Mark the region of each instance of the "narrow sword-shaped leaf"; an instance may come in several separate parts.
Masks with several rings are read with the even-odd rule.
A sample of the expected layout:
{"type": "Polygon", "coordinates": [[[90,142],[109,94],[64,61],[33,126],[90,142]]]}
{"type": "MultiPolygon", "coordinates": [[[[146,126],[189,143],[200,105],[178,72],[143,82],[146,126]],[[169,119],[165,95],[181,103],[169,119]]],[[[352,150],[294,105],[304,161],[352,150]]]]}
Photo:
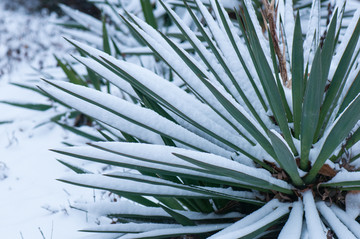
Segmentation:
{"type": "MultiPolygon", "coordinates": [[[[97,216],[117,217],[130,218],[140,218],[144,221],[146,219],[150,219],[171,220],[171,216],[167,213],[160,207],[159,208],[157,204],[155,208],[151,206],[147,207],[124,200],[121,200],[117,202],[108,202],[100,201],[93,203],[79,204],[75,204],[76,207],[82,210],[97,216]]],[[[197,222],[205,223],[209,221],[214,221],[218,220],[231,219],[242,218],[244,215],[238,212],[232,212],[224,214],[208,213],[202,213],[193,211],[177,210],[173,210],[176,212],[184,215],[191,220],[197,222]]]]}
{"type": "Polygon", "coordinates": [[[300,21],[300,16],[298,11],[296,18],[293,41],[291,68],[292,70],[292,94],[293,110],[294,130],[294,134],[295,138],[299,138],[300,132],[301,119],[303,98],[304,94],[304,69],[303,48],[302,33],[300,21]]]}
{"type": "Polygon", "coordinates": [[[117,194],[127,196],[127,195],[142,196],[165,197],[193,198],[213,198],[213,196],[208,195],[201,193],[192,192],[187,190],[161,185],[154,185],[150,183],[146,183],[123,179],[108,177],[100,175],[90,174],[83,174],[81,175],[76,175],[64,177],[58,180],[60,181],[68,183],[79,186],[105,190],[116,192],[117,194]]]}
{"type": "Polygon", "coordinates": [[[331,83],[325,97],[324,102],[321,109],[321,118],[319,119],[319,123],[318,128],[322,127],[319,135],[321,136],[324,132],[331,116],[338,103],[337,102],[341,94],[339,93],[343,88],[345,81],[344,77],[349,67],[351,59],[358,41],[360,34],[360,16],[357,20],[356,26],[352,33],[351,37],[349,40],[344,52],[333,76],[331,80],[331,83]]]}
{"type": "Polygon", "coordinates": [[[341,114],[328,130],[325,136],[324,134],[325,139],[323,143],[320,151],[308,175],[304,179],[306,183],[312,182],[316,177],[318,172],[324,163],[347,136],[356,123],[360,120],[360,110],[359,112],[360,105],[360,93],[358,95],[341,114]]]}
{"type": "Polygon", "coordinates": [[[325,37],[324,43],[322,47],[321,57],[322,65],[322,78],[326,83],[328,76],[329,72],[332,58],[334,52],[335,40],[336,27],[337,19],[338,13],[337,15],[337,10],[336,10],[333,15],[329,26],[327,30],[326,39],[325,37]]]}
{"type": "Polygon", "coordinates": [[[120,223],[108,225],[101,225],[94,227],[90,227],[80,230],[82,232],[87,232],[106,233],[136,233],[148,231],[157,229],[172,228],[179,228],[182,226],[178,224],[155,223],[137,223],[129,222],[131,223],[118,224],[120,223]]]}
{"type": "Polygon", "coordinates": [[[240,191],[227,190],[227,189],[210,187],[190,186],[182,184],[172,182],[162,179],[149,176],[132,174],[126,173],[122,173],[114,173],[106,174],[106,176],[130,180],[138,182],[142,182],[147,183],[154,185],[162,185],[185,190],[192,192],[195,192],[221,198],[224,198],[237,201],[245,202],[257,205],[262,205],[262,202],[255,199],[255,195],[251,195],[251,193],[244,192],[240,191]]]}
{"type": "Polygon", "coordinates": [[[56,160],[58,161],[62,164],[64,165],[76,173],[81,174],[90,174],[91,172],[77,165],[75,165],[71,162],[69,162],[65,160],[56,160]]]}
{"type": "Polygon", "coordinates": [[[274,78],[270,67],[267,61],[256,34],[250,17],[248,12],[246,8],[244,8],[244,19],[245,23],[249,29],[248,36],[250,40],[252,48],[255,58],[255,62],[258,66],[258,72],[260,80],[275,118],[277,121],[286,141],[289,145],[293,153],[297,155],[297,151],[295,146],[289,129],[284,106],[274,78]]]}
{"type": "Polygon", "coordinates": [[[186,226],[186,227],[167,229],[160,229],[146,232],[137,234],[127,234],[118,238],[119,239],[151,239],[164,238],[175,237],[184,235],[197,234],[202,234],[207,232],[211,232],[218,231],[229,225],[230,224],[214,224],[212,225],[210,224],[208,225],[186,226]]]}
{"type": "Polygon", "coordinates": [[[7,101],[0,101],[0,103],[1,103],[14,106],[23,108],[31,110],[44,111],[46,111],[54,107],[51,105],[46,104],[26,103],[15,102],[7,101]]]}
{"type": "Polygon", "coordinates": [[[140,0],[142,9],[146,22],[154,28],[156,29],[158,28],[157,23],[157,21],[154,15],[154,11],[150,0],[140,0]]]}
{"type": "Polygon", "coordinates": [[[310,149],[313,142],[314,135],[316,130],[316,126],[319,119],[320,109],[321,104],[323,97],[323,91],[325,84],[322,80],[322,74],[321,51],[319,47],[316,52],[314,59],[305,92],[302,112],[301,123],[301,134],[300,139],[301,145],[301,149],[300,168],[303,170],[307,170],[308,166],[310,149]]]}
{"type": "Polygon", "coordinates": [[[349,105],[349,104],[357,95],[359,91],[360,93],[360,67],[356,76],[351,85],[351,86],[346,94],[346,95],[339,109],[338,115],[339,114],[349,105]]]}
{"type": "MultiPolygon", "coordinates": [[[[177,163],[172,161],[177,158],[172,155],[170,150],[167,154],[156,147],[157,151],[162,153],[160,157],[151,157],[140,154],[135,154],[120,150],[119,152],[114,151],[114,149],[106,149],[106,146],[102,146],[97,149],[93,148],[72,147],[65,150],[51,150],[53,151],[68,156],[101,163],[105,163],[111,165],[128,168],[144,172],[155,173],[163,175],[176,176],[180,177],[184,180],[188,179],[202,181],[220,185],[230,185],[241,188],[255,189],[259,191],[267,191],[266,189],[259,187],[254,184],[236,180],[230,177],[224,176],[216,172],[204,170],[196,166],[190,166],[177,163]]],[[[138,143],[132,145],[127,143],[126,143],[127,148],[132,148],[137,145],[142,146],[138,143]]],[[[140,147],[134,147],[146,153],[148,149],[140,147]]]]}
{"type": "Polygon", "coordinates": [[[294,184],[294,185],[299,186],[303,185],[304,183],[300,177],[296,163],[295,158],[290,149],[286,143],[276,131],[272,130],[268,132],[269,136],[272,142],[275,152],[277,155],[277,161],[281,167],[283,169],[287,172],[294,184]]]}
{"type": "Polygon", "coordinates": [[[267,171],[263,171],[258,169],[251,168],[233,161],[222,158],[215,155],[211,155],[199,154],[194,152],[185,154],[185,152],[182,154],[174,153],[174,155],[184,160],[209,170],[216,170],[220,173],[227,176],[232,177],[241,181],[250,182],[258,186],[283,192],[287,194],[293,194],[293,191],[291,190],[291,186],[284,181],[275,179],[269,175],[267,171]]]}
{"type": "MultiPolygon", "coordinates": [[[[281,103],[282,101],[285,109],[285,112],[288,122],[293,122],[293,118],[292,113],[289,106],[288,101],[285,95],[285,89],[283,88],[287,88],[282,82],[280,78],[280,73],[279,69],[280,67],[278,63],[277,64],[278,61],[275,52],[274,46],[274,42],[273,40],[270,32],[268,32],[268,34],[270,49],[271,57],[273,65],[273,69],[276,81],[277,89],[278,87],[279,94],[281,98],[281,103]]],[[[288,84],[289,84],[289,82],[285,83],[288,84]]]]}
{"type": "Polygon", "coordinates": [[[86,132],[75,127],[70,126],[59,122],[53,122],[65,129],[75,134],[83,137],[89,140],[94,141],[103,141],[104,139],[100,137],[86,132]]]}
{"type": "Polygon", "coordinates": [[[175,221],[182,225],[183,226],[196,226],[195,222],[191,220],[185,216],[167,207],[160,204],[160,207],[175,219],[175,221]]]}

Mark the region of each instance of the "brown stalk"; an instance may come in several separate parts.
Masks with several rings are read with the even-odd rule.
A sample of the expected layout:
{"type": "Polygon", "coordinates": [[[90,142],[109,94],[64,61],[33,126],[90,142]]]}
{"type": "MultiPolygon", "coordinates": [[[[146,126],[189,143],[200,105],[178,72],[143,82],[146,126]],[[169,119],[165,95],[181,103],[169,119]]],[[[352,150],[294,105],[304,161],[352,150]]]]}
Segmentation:
{"type": "Polygon", "coordinates": [[[269,28],[271,39],[272,37],[275,53],[278,59],[279,63],[280,72],[283,84],[284,85],[290,89],[291,85],[288,79],[288,77],[286,67],[286,61],[284,56],[281,52],[279,45],[279,40],[276,33],[275,15],[275,7],[274,9],[275,1],[271,0],[271,3],[269,4],[268,0],[263,0],[263,3],[265,7],[265,16],[269,24],[269,28]]]}

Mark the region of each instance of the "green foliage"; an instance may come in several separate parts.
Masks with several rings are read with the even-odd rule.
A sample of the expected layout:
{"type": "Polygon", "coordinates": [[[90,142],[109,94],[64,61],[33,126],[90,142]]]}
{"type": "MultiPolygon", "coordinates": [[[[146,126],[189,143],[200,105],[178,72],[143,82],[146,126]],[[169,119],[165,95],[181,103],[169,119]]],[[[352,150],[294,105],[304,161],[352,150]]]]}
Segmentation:
{"type": "Polygon", "coordinates": [[[119,238],[162,238],[190,235],[201,238],[252,238],[260,236],[271,238],[280,233],[282,239],[291,231],[294,238],[301,238],[306,234],[312,237],[324,237],[330,233],[314,226],[324,223],[340,238],[342,233],[354,238],[360,225],[356,219],[343,219],[344,199],[348,191],[360,189],[360,176],[355,163],[360,156],[347,154],[360,140],[357,123],[360,119],[359,72],[359,41],[360,21],[358,13],[344,35],[340,34],[343,6],[337,6],[326,26],[320,26],[320,2],[315,1],[309,18],[314,27],[309,27],[304,39],[299,10],[296,15],[289,11],[293,3],[280,1],[284,8],[276,10],[264,1],[266,27],[263,33],[254,8],[250,1],[245,1],[233,20],[217,0],[210,1],[210,11],[199,0],[170,5],[159,1],[181,33],[181,37],[191,45],[191,51],[186,52],[176,38],[157,32],[162,27],[155,22],[150,1],[141,1],[146,22],[130,13],[121,17],[132,33],[150,48],[152,52],[167,65],[183,83],[183,88],[140,66],[111,56],[110,38],[103,20],[103,52],[76,41],[68,40],[86,57],[75,57],[90,70],[99,74],[124,93],[131,102],[84,86],[56,81],[47,81],[52,87],[41,89],[64,104],[75,108],[92,118],[122,133],[115,142],[113,137],[107,137],[111,142],[92,143],[87,146],[58,149],[53,151],[71,157],[131,169],[130,173],[114,171],[103,175],[95,175],[67,162],[59,161],[80,174],[59,180],[76,185],[109,191],[136,203],[125,211],[114,203],[106,209],[93,205],[101,215],[119,219],[117,224],[82,230],[87,232],[110,233],[125,233],[119,238]],[[185,8],[195,24],[197,31],[185,24],[175,11],[178,7],[185,8]],[[327,220],[330,212],[336,218],[336,222],[327,220]],[[295,230],[291,225],[290,220],[301,228],[295,230]],[[330,203],[337,204],[336,208],[330,207],[330,203]],[[277,24],[274,19],[281,19],[277,24]]]}
{"type": "MultiPolygon", "coordinates": [[[[115,170],[102,175],[95,174],[68,161],[58,160],[79,175],[59,179],[64,182],[84,187],[107,190],[122,197],[119,203],[113,203],[104,209],[101,204],[77,206],[83,210],[112,218],[119,223],[83,229],[84,232],[115,233],[121,238],[164,238],[192,235],[196,238],[275,238],[285,238],[291,231],[293,238],[311,237],[318,238],[334,233],[339,237],[357,238],[360,230],[359,220],[345,217],[345,198],[360,189],[360,175],[357,167],[360,154],[348,154],[357,147],[360,136],[358,124],[360,118],[360,68],[359,47],[360,19],[357,11],[344,35],[342,21],[346,14],[343,7],[336,5],[333,12],[326,10],[320,0],[310,5],[309,27],[303,24],[301,11],[308,11],[303,1],[296,1],[293,13],[292,2],[280,0],[276,8],[267,2],[253,4],[247,0],[242,1],[240,9],[225,9],[218,0],[211,0],[206,6],[200,1],[160,1],[153,6],[149,0],[140,0],[144,21],[122,7],[105,1],[99,1],[110,13],[120,11],[121,16],[112,20],[127,25],[111,25],[107,14],[99,21],[62,6],[64,10],[78,22],[81,29],[100,37],[99,50],[74,40],[67,40],[81,52],[75,59],[87,69],[85,74],[79,73],[73,65],[62,59],[57,59],[69,82],[46,80],[50,85],[39,92],[48,95],[55,100],[78,111],[69,110],[71,117],[86,117],[97,124],[100,133],[107,142],[94,142],[84,146],[55,149],[57,153],[78,159],[111,165],[115,170]],[[122,36],[129,33],[138,45],[134,48],[124,48],[122,36]],[[161,18],[153,12],[161,7],[165,10],[161,18]],[[322,13],[326,13],[328,22],[322,26],[322,13]],[[258,10],[261,5],[264,10],[264,20],[258,10]],[[190,25],[183,20],[190,17],[192,21],[190,25]],[[111,95],[115,90],[122,98],[111,95]],[[324,231],[322,226],[315,227],[324,224],[329,228],[324,231]],[[337,220],[328,220],[331,214],[337,220]],[[125,174],[123,168],[131,170],[125,174]]],[[[50,119],[67,129],[92,141],[101,141],[101,138],[59,122],[63,114],[50,119]]],[[[51,106],[2,102],[45,111],[51,106]]],[[[25,85],[18,85],[31,90],[39,90],[25,85]]]]}

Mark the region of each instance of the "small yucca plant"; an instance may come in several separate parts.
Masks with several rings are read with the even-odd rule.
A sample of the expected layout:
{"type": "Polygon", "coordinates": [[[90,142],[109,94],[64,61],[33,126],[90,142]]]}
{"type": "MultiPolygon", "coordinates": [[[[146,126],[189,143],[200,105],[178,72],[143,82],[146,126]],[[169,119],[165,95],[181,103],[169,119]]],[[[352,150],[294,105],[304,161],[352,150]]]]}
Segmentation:
{"type": "Polygon", "coordinates": [[[87,211],[112,218],[117,223],[84,229],[88,232],[109,233],[115,238],[161,238],[187,235],[191,238],[257,238],[261,237],[300,238],[360,238],[360,226],[357,220],[360,204],[360,175],[357,164],[360,131],[357,124],[360,118],[360,56],[360,13],[358,9],[344,35],[340,34],[344,6],[336,5],[326,28],[320,24],[320,1],[314,0],[305,37],[303,37],[299,12],[294,19],[292,1],[264,2],[264,19],[266,28],[262,30],[250,0],[245,0],[235,22],[227,14],[217,0],[210,0],[211,12],[198,0],[184,3],[199,32],[193,32],[167,4],[161,3],[193,48],[194,54],[189,54],[173,41],[132,14],[128,14],[124,21],[176,74],[187,85],[185,90],[142,67],[113,57],[79,42],[69,41],[89,57],[76,57],[82,64],[98,73],[131,97],[133,103],[108,94],[78,85],[57,81],[47,81],[52,87],[42,88],[48,94],[120,132],[118,136],[123,142],[100,142],[80,147],[71,147],[54,151],[72,157],[132,169],[130,173],[112,172],[105,175],[91,174],[68,161],[64,162],[79,174],[60,179],[65,182],[81,186],[107,190],[136,203],[125,200],[107,204],[77,205],[87,211]]]}

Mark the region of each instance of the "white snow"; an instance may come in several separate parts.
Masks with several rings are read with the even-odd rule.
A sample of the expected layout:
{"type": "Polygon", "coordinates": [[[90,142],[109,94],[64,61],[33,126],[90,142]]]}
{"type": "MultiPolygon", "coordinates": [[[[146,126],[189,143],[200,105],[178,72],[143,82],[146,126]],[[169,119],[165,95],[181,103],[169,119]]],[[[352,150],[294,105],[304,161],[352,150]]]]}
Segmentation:
{"type": "Polygon", "coordinates": [[[176,173],[179,175],[188,175],[211,180],[218,180],[222,182],[227,182],[233,185],[240,184],[251,185],[253,184],[245,182],[229,177],[215,174],[189,163],[174,156],[172,153],[183,153],[184,149],[147,144],[133,143],[122,143],[109,142],[105,143],[91,143],[94,145],[98,146],[102,149],[90,148],[85,146],[71,147],[64,149],[60,149],[61,152],[88,157],[95,158],[104,163],[107,163],[112,165],[127,166],[131,168],[139,168],[136,166],[141,166],[145,168],[156,169],[160,172],[165,172],[176,173]]]}
{"type": "Polygon", "coordinates": [[[116,232],[114,231],[122,232],[126,232],[135,233],[158,229],[173,228],[177,228],[182,227],[178,224],[173,224],[157,223],[159,224],[153,223],[133,223],[129,223],[119,224],[103,225],[87,228],[82,229],[82,230],[91,231],[97,231],[110,232],[108,231],[116,232]]]}
{"type": "Polygon", "coordinates": [[[340,45],[335,49],[335,56],[334,56],[330,67],[329,76],[330,80],[334,75],[335,71],[336,71],[340,61],[347,46],[348,41],[353,33],[360,16],[360,8],[358,8],[355,12],[346,31],[344,35],[342,35],[341,41],[340,45]]]}
{"type": "Polygon", "coordinates": [[[319,210],[321,214],[329,224],[333,230],[339,238],[353,239],[357,239],[339,219],[333,211],[327,206],[325,202],[321,201],[316,203],[316,205],[319,210]]]}
{"type": "Polygon", "coordinates": [[[216,238],[220,239],[221,238],[234,239],[243,237],[265,226],[283,216],[289,212],[289,205],[284,204],[286,205],[282,205],[277,208],[272,212],[270,214],[264,215],[263,216],[260,220],[246,227],[229,232],[225,234],[225,233],[220,236],[216,236],[216,234],[211,237],[212,238],[216,239],[216,238]]]}
{"type": "Polygon", "coordinates": [[[181,155],[191,158],[199,162],[220,168],[226,169],[231,171],[239,173],[239,176],[246,175],[249,177],[252,177],[261,180],[280,187],[284,189],[292,189],[292,186],[286,182],[282,180],[277,179],[271,176],[271,175],[267,170],[258,168],[253,168],[236,162],[217,155],[198,152],[189,150],[185,152],[181,153],[181,155]]]}
{"type": "Polygon", "coordinates": [[[158,185],[150,183],[137,182],[132,180],[116,178],[93,174],[84,174],[80,175],[71,175],[62,177],[61,180],[78,185],[88,187],[99,189],[104,189],[104,190],[121,192],[138,195],[146,195],[150,196],[155,195],[160,197],[163,196],[188,197],[203,198],[207,198],[212,197],[201,193],[199,193],[190,191],[169,186],[163,185],[158,185]]]}
{"type": "Polygon", "coordinates": [[[352,219],[356,219],[360,214],[360,195],[359,191],[349,191],[346,196],[345,198],[346,210],[347,215],[352,219]]]}
{"type": "Polygon", "coordinates": [[[276,200],[272,200],[256,211],[248,215],[242,219],[228,227],[210,237],[209,238],[209,239],[220,238],[224,238],[223,236],[227,234],[240,229],[245,228],[254,224],[266,215],[270,214],[272,212],[282,204],[277,200],[275,199],[276,200]]]}
{"type": "Polygon", "coordinates": [[[59,99],[66,104],[84,112],[90,112],[89,115],[105,123],[146,141],[159,144],[160,136],[157,134],[160,133],[190,147],[204,151],[215,153],[227,157],[231,157],[232,153],[196,135],[171,121],[170,121],[153,111],[134,104],[115,96],[77,85],[59,81],[51,81],[57,86],[68,90],[74,94],[85,97],[85,99],[80,98],[51,87],[46,89],[48,93],[59,99]],[[94,104],[88,101],[96,102],[98,104],[94,104]],[[144,132],[148,132],[147,136],[144,132]]]}
{"type": "MultiPolygon", "coordinates": [[[[128,216],[132,215],[136,215],[155,218],[157,217],[168,218],[172,217],[163,209],[159,207],[147,207],[125,200],[121,200],[118,202],[109,202],[101,201],[93,203],[81,204],[75,204],[74,206],[89,213],[97,216],[116,215],[128,216]]],[[[176,212],[183,215],[192,220],[207,220],[223,218],[240,218],[244,216],[243,214],[237,212],[233,212],[221,215],[214,213],[207,214],[203,213],[189,211],[173,210],[176,212]]]]}
{"type": "MultiPolygon", "coordinates": [[[[48,151],[49,148],[62,146],[62,141],[70,139],[80,145],[87,141],[72,134],[53,124],[45,124],[37,128],[37,126],[57,114],[61,113],[64,109],[60,107],[46,112],[39,112],[0,104],[0,121],[12,121],[8,124],[0,124],[0,234],[1,239],[30,238],[42,238],[41,231],[46,238],[60,239],[65,238],[80,238],[84,235],[77,232],[81,227],[96,225],[92,217],[88,222],[84,214],[70,208],[70,204],[76,201],[92,200],[93,191],[74,188],[55,180],[69,170],[55,160],[55,154],[48,151]]],[[[60,57],[71,52],[70,47],[61,37],[60,28],[50,23],[58,19],[55,15],[28,14],[21,6],[14,10],[4,8],[7,1],[0,1],[0,68],[2,72],[0,76],[0,100],[16,101],[49,104],[48,100],[31,91],[10,85],[11,82],[26,83],[30,80],[39,79],[39,75],[34,76],[34,72],[31,67],[39,68],[52,66],[56,64],[52,54],[56,54],[60,57]],[[7,51],[14,53],[10,56],[6,55],[7,51]],[[20,50],[18,55],[16,49],[20,50]]]]}
{"type": "Polygon", "coordinates": [[[332,210],[336,215],[351,231],[357,238],[360,238],[360,225],[356,220],[355,222],[354,216],[351,209],[349,210],[350,212],[348,213],[344,211],[335,205],[334,204],[330,206],[332,210]]]}
{"type": "Polygon", "coordinates": [[[313,195],[311,190],[307,190],[307,191],[303,193],[303,199],[305,214],[306,223],[310,238],[325,239],[326,239],[326,235],[322,228],[323,228],[321,218],[320,220],[319,214],[317,210],[313,195]]]}
{"type": "Polygon", "coordinates": [[[188,226],[184,226],[179,228],[165,229],[160,229],[146,232],[137,234],[127,234],[123,236],[119,237],[119,239],[127,239],[146,238],[156,238],[156,236],[163,236],[175,234],[181,235],[188,234],[196,234],[204,232],[207,232],[218,231],[231,224],[208,224],[206,225],[188,226]]]}
{"type": "Polygon", "coordinates": [[[356,181],[360,181],[360,172],[348,172],[345,170],[338,172],[335,177],[334,177],[326,183],[335,183],[348,182],[352,182],[356,183],[356,181]]]}
{"type": "Polygon", "coordinates": [[[286,223],[280,233],[278,237],[279,239],[296,238],[300,238],[302,227],[301,227],[303,220],[303,212],[304,214],[303,208],[303,204],[300,198],[299,201],[294,202],[292,206],[292,211],[291,209],[290,215],[286,223]]]}
{"type": "Polygon", "coordinates": [[[320,1],[318,0],[313,0],[312,2],[313,4],[311,9],[310,18],[309,22],[308,23],[306,37],[304,43],[304,61],[305,66],[309,61],[310,65],[312,61],[312,56],[316,53],[312,50],[314,49],[313,47],[318,45],[318,41],[320,40],[319,35],[319,30],[320,32],[319,26],[317,23],[320,16],[319,15],[320,1]]]}

